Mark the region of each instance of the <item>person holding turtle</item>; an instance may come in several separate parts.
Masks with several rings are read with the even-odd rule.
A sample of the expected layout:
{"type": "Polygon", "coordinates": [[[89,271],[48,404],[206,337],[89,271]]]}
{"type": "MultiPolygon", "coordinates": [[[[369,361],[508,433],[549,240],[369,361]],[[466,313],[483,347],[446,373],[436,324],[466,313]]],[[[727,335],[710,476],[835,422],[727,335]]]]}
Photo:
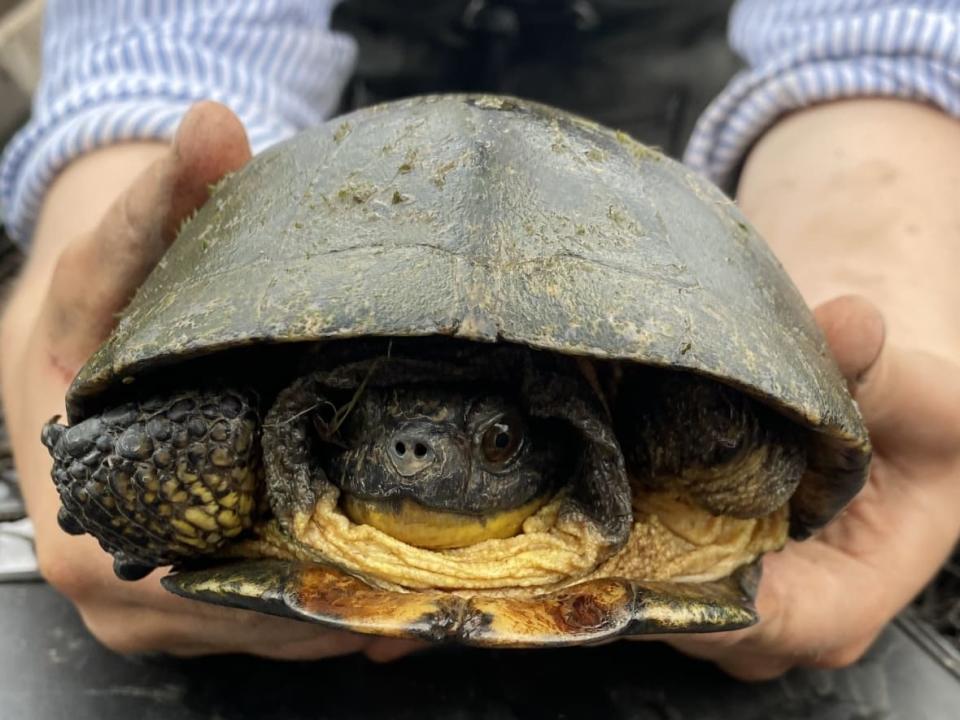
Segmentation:
{"type": "MultiPolygon", "coordinates": [[[[952,271],[959,256],[956,161],[960,153],[960,92],[950,78],[960,42],[955,17],[942,3],[816,4],[747,1],[737,4],[730,31],[734,44],[750,64],[703,114],[686,153],[690,164],[736,192],[740,205],[783,262],[811,306],[870,429],[875,456],[868,485],[841,516],[813,539],[766,557],[758,605],[762,621],[746,630],[707,636],[674,636],[668,641],[687,653],[712,660],[738,678],[774,677],[795,665],[840,666],[857,660],[885,624],[939,567],[960,535],[960,343],[952,313],[958,299],[952,271]]],[[[0,175],[6,221],[16,240],[30,244],[30,258],[3,314],[0,386],[23,488],[36,529],[41,572],[76,604],[93,634],[122,652],[158,650],[184,655],[239,651],[281,658],[312,658],[361,651],[376,659],[396,658],[417,646],[182,601],[162,591],[155,578],[125,585],[114,578],[110,562],[90,538],[69,538],[55,524],[59,500],[49,478],[50,458],[37,441],[38,427],[63,410],[64,390],[164,252],[181,224],[206,198],[211,184],[244,165],[259,150],[332,113],[355,57],[351,40],[331,30],[328,3],[160,3],[121,12],[115,3],[50,2],[48,8],[44,77],[32,122],[7,150],[0,175]]],[[[467,89],[512,91],[501,37],[520,27],[563,27],[562,32],[589,32],[615,17],[617,3],[559,3],[567,12],[543,14],[541,2],[467,3],[463,23],[483,29],[485,64],[467,89]]],[[[590,61],[586,52],[564,59],[564,73],[590,61]]]]}

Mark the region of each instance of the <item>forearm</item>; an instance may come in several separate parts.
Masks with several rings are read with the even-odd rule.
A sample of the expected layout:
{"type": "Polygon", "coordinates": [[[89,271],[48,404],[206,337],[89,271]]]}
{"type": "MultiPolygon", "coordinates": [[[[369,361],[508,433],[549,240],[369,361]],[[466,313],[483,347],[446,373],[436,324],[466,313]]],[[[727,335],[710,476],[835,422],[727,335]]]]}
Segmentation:
{"type": "Polygon", "coordinates": [[[227,104],[241,119],[254,149],[258,151],[286,138],[303,127],[317,125],[335,109],[356,52],[352,40],[329,29],[332,0],[249,0],[242,3],[226,0],[159,0],[149,3],[119,3],[114,0],[49,0],[46,4],[43,38],[44,74],[35,95],[31,120],[4,149],[0,162],[0,196],[6,229],[13,240],[25,246],[34,240],[38,209],[55,177],[80,156],[124,142],[169,141],[189,106],[205,99],[227,104]]]}
{"type": "Polygon", "coordinates": [[[885,314],[889,341],[906,348],[924,350],[952,359],[960,359],[960,329],[954,317],[960,302],[960,283],[956,282],[960,259],[960,122],[926,105],[897,100],[858,99],[815,106],[785,118],[764,135],[751,152],[741,176],[737,196],[744,211],[772,247],[811,306],[843,293],[858,293],[869,297],[885,314]]]}

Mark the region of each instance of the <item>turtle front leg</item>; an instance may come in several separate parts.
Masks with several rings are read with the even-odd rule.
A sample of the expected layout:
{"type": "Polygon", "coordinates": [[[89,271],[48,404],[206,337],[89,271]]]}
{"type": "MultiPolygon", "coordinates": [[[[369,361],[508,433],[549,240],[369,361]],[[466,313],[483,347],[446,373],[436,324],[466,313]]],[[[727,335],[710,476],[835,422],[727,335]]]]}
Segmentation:
{"type": "Polygon", "coordinates": [[[114,570],[120,579],[138,580],[158,566],[174,564],[218,550],[227,541],[252,526],[260,475],[259,423],[255,396],[234,390],[220,391],[189,390],[120,405],[69,427],[56,423],[56,417],[44,427],[41,438],[54,460],[52,477],[63,502],[57,517],[62,528],[70,534],[91,533],[114,558],[114,570]]]}
{"type": "Polygon", "coordinates": [[[630,474],[640,484],[653,490],[676,489],[685,492],[695,503],[714,514],[740,518],[756,518],[764,516],[783,506],[792,495],[806,469],[806,452],[798,433],[785,418],[744,394],[713,381],[692,375],[648,371],[639,373],[625,386],[620,405],[620,437],[630,474]]]}

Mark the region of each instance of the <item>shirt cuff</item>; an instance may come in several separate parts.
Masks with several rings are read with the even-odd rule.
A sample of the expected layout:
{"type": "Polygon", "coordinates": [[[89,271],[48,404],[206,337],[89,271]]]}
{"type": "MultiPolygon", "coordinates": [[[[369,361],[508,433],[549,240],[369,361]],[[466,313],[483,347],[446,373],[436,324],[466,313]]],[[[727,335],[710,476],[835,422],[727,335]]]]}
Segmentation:
{"type": "MultiPolygon", "coordinates": [[[[797,11],[798,3],[759,0],[739,3],[731,19],[731,43],[752,65],[737,75],[699,119],[684,156],[684,162],[730,192],[738,172],[753,143],[785,113],[819,103],[854,97],[891,97],[930,103],[955,116],[960,115],[960,15],[956,12],[900,6],[869,10],[842,10],[863,5],[852,0],[833,4],[832,12],[797,11]]],[[[825,4],[809,3],[808,8],[825,4]]]]}
{"type": "Polygon", "coordinates": [[[75,158],[97,148],[125,141],[171,140],[184,113],[198,100],[216,100],[231,108],[244,124],[255,153],[308,126],[320,123],[333,111],[354,63],[356,48],[352,39],[328,30],[330,3],[314,0],[230,3],[217,0],[162,0],[144,11],[126,8],[112,0],[85,0],[85,4],[103,4],[100,13],[83,12],[77,0],[49,0],[43,41],[44,74],[36,94],[32,119],[7,146],[0,162],[0,211],[10,237],[22,247],[29,243],[45,193],[56,175],[75,158]]]}

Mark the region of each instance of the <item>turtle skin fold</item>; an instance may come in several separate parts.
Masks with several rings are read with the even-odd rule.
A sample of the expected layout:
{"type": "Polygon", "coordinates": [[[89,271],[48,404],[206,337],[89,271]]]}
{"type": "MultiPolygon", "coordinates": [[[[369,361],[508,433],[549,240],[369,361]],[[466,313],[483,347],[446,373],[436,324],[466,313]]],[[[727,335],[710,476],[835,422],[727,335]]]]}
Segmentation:
{"type": "Polygon", "coordinates": [[[73,535],[88,532],[98,538],[102,547],[114,556],[117,575],[125,579],[140,579],[154,568],[214,551],[252,526],[260,474],[256,402],[252,394],[231,390],[181,392],[117,406],[68,428],[52,420],[43,429],[42,440],[54,459],[52,475],[63,504],[57,517],[62,528],[73,535]]]}

